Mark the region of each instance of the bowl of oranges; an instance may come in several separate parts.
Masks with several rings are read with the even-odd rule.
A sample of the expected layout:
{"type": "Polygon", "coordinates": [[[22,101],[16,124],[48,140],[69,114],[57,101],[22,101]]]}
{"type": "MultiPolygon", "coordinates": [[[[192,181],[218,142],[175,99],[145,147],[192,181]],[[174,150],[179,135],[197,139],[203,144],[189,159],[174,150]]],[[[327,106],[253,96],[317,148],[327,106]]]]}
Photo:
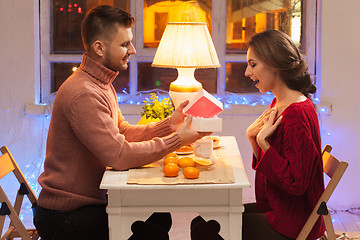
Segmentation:
{"type": "Polygon", "coordinates": [[[182,173],[186,179],[194,179],[199,178],[200,174],[199,168],[200,169],[204,167],[212,165],[214,163],[209,159],[201,158],[189,156],[179,157],[179,155],[175,153],[169,153],[165,158],[163,162],[163,172],[166,178],[167,177],[177,177],[180,171],[182,173]]]}

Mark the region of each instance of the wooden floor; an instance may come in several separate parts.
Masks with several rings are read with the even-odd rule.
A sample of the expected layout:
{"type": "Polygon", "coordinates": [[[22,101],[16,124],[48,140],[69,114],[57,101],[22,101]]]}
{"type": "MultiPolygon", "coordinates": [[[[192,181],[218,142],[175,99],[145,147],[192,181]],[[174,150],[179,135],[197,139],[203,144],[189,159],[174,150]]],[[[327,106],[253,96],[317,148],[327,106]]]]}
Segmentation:
{"type": "Polygon", "coordinates": [[[343,211],[332,211],[330,212],[332,217],[334,228],[337,234],[347,233],[346,234],[350,237],[348,238],[339,238],[342,239],[352,239],[356,240],[360,239],[360,209],[349,209],[351,210],[343,211]]]}
{"type": "MultiPolygon", "coordinates": [[[[340,234],[345,233],[350,237],[348,238],[338,238],[344,240],[346,239],[351,240],[360,240],[360,209],[353,209],[345,211],[331,211],[334,226],[336,233],[340,234]]],[[[176,213],[172,213],[172,217],[173,221],[172,227],[169,233],[171,240],[190,240],[190,226],[191,220],[199,214],[191,212],[183,213],[178,213],[174,212],[176,213]]],[[[26,227],[32,227],[32,222],[25,222],[26,227]]],[[[6,223],[5,226],[9,226],[6,223]]]]}
{"type": "MultiPolygon", "coordinates": [[[[331,211],[331,215],[333,220],[334,227],[337,234],[345,233],[349,236],[348,240],[352,239],[353,240],[360,240],[360,209],[353,209],[355,210],[341,211],[331,211]]],[[[172,227],[169,233],[171,240],[190,240],[190,226],[191,220],[198,215],[195,213],[172,213],[173,223],[172,227]]],[[[339,238],[344,240],[347,238],[339,238]]]]}

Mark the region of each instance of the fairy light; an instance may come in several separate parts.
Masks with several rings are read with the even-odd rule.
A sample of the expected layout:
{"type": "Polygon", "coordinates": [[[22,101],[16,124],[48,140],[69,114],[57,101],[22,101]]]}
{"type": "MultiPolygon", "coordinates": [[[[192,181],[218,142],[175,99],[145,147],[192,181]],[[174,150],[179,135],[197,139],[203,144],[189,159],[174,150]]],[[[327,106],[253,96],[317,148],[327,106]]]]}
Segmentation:
{"type": "Polygon", "coordinates": [[[328,108],[324,107],[322,107],[318,110],[320,110],[320,112],[325,113],[328,111],[328,108]]]}
{"type": "MultiPolygon", "coordinates": [[[[264,105],[270,105],[274,97],[272,93],[259,94],[255,94],[241,95],[235,93],[225,92],[224,94],[218,95],[214,95],[219,101],[223,102],[225,109],[231,109],[235,105],[247,105],[251,106],[264,105]]],[[[140,91],[133,95],[129,95],[126,91],[118,94],[118,100],[119,104],[137,104],[137,102],[142,102],[148,97],[150,93],[155,93],[160,97],[158,98],[165,97],[169,98],[169,92],[158,89],[148,91],[140,91]]]]}

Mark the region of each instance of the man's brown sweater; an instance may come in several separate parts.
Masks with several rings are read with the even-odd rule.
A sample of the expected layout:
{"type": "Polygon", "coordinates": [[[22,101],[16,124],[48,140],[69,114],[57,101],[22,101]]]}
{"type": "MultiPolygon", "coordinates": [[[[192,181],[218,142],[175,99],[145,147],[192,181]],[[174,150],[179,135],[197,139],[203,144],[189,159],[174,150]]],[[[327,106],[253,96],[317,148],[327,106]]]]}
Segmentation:
{"type": "Polygon", "coordinates": [[[101,65],[84,54],[82,63],[75,73],[66,80],[57,93],[53,108],[52,117],[49,129],[44,170],[38,180],[42,188],[38,201],[38,205],[45,208],[56,210],[69,211],[85,206],[106,203],[106,191],[98,189],[106,166],[112,167],[116,170],[123,170],[144,165],[160,159],[168,153],[178,149],[181,143],[179,135],[171,130],[168,118],[157,123],[151,123],[145,126],[131,125],[125,121],[119,109],[115,90],[111,84],[118,74],[101,65]]]}

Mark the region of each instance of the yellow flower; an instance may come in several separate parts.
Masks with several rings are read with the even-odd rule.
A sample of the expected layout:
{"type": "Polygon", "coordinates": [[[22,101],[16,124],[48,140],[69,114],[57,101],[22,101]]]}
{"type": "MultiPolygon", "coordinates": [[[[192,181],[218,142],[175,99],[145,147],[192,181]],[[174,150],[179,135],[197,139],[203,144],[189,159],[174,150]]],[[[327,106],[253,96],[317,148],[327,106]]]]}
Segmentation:
{"type": "Polygon", "coordinates": [[[148,118],[163,119],[171,115],[174,109],[171,102],[169,98],[165,98],[160,102],[158,97],[155,93],[151,93],[150,100],[148,99],[147,98],[144,102],[143,111],[141,114],[143,117],[145,114],[146,118],[148,118]]]}

